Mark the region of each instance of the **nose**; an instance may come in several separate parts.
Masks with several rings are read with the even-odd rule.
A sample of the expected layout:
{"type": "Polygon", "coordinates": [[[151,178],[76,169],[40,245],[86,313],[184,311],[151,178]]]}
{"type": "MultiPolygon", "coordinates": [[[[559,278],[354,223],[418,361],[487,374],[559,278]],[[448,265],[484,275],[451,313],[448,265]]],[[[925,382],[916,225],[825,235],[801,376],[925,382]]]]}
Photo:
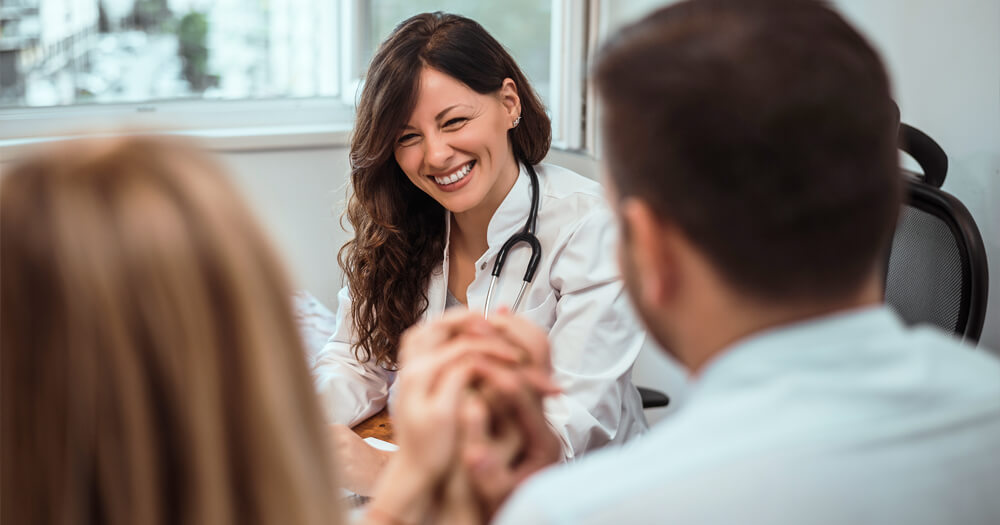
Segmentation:
{"type": "Polygon", "coordinates": [[[449,162],[454,152],[445,136],[439,133],[435,133],[427,136],[424,141],[424,151],[425,161],[429,169],[433,171],[449,168],[449,162]]]}

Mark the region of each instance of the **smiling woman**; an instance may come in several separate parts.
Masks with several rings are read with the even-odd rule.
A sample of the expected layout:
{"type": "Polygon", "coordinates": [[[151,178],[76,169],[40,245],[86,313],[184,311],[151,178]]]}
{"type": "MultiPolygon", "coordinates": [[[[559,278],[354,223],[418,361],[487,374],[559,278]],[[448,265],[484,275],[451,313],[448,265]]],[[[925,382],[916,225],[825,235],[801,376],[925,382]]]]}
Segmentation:
{"type": "MultiPolygon", "coordinates": [[[[538,95],[504,47],[474,21],[454,14],[421,14],[402,22],[379,48],[368,69],[351,143],[352,193],[346,213],[356,236],[342,248],[339,258],[349,284],[340,292],[337,330],[315,361],[314,372],[329,423],[351,426],[385,407],[396,378],[398,345],[403,331],[421,320],[435,317],[453,305],[482,313],[490,296],[495,305],[521,304],[518,313],[545,329],[550,337],[555,378],[564,392],[547,400],[546,417],[568,458],[608,443],[620,443],[646,429],[638,394],[631,382],[631,367],[645,339],[627,301],[613,256],[614,224],[597,183],[562,168],[538,164],[549,150],[552,126],[538,95]],[[542,257],[520,303],[523,270],[530,255],[525,246],[511,248],[494,291],[491,272],[505,242],[524,225],[537,198],[537,239],[542,257]],[[537,175],[537,184],[528,183],[531,170],[537,175]]],[[[345,428],[334,427],[336,439],[352,490],[368,493],[383,461],[345,428]]]]}
{"type": "Polygon", "coordinates": [[[420,71],[417,102],[409,123],[405,127],[395,149],[395,159],[410,181],[457,217],[478,208],[492,213],[513,185],[519,171],[505,131],[513,128],[520,112],[520,101],[513,81],[506,78],[497,94],[479,94],[458,80],[430,67],[425,67],[420,71]]]}

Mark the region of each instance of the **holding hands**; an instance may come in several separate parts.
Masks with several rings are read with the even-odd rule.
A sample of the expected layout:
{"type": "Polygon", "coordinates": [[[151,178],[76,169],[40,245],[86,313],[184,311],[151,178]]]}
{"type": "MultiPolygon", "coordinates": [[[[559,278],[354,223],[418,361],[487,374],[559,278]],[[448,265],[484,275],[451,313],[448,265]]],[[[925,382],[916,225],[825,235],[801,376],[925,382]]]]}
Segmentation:
{"type": "Polygon", "coordinates": [[[552,381],[547,335],[532,322],[501,312],[488,321],[478,314],[465,311],[448,313],[438,320],[411,328],[401,339],[400,361],[407,372],[400,375],[392,412],[398,450],[390,461],[378,483],[367,519],[371,522],[418,523],[431,514],[448,523],[484,523],[520,482],[532,473],[562,458],[561,444],[547,424],[542,411],[542,397],[560,391],[552,381]]]}

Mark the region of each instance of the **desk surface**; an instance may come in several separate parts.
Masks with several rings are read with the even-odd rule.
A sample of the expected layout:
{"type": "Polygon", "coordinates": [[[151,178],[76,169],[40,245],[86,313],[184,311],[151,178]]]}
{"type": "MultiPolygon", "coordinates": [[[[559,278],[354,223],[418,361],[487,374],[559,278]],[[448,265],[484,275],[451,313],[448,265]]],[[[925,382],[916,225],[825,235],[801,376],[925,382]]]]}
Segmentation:
{"type": "Polygon", "coordinates": [[[363,438],[372,437],[394,444],[392,424],[386,408],[379,412],[362,422],[352,428],[353,431],[363,438]]]}

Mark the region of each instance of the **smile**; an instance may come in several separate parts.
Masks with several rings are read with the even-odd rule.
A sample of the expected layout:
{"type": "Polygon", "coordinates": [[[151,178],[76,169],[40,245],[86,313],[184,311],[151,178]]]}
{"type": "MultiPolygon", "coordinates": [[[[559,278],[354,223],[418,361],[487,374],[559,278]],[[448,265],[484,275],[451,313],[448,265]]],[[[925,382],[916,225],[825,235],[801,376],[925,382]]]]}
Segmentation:
{"type": "Polygon", "coordinates": [[[469,174],[476,162],[475,160],[474,160],[467,163],[459,169],[449,175],[439,176],[430,176],[438,185],[447,186],[454,184],[464,179],[469,174]]]}

